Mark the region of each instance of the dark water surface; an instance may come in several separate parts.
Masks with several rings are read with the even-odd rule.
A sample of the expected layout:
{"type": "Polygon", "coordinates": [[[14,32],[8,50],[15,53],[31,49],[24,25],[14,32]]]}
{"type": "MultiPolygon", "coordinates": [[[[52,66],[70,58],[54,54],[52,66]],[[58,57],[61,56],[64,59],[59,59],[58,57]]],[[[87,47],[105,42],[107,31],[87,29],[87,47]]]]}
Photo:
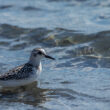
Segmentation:
{"type": "Polygon", "coordinates": [[[5,0],[0,0],[0,74],[14,67],[24,63],[28,60],[30,53],[32,49],[38,47],[42,47],[52,56],[56,58],[56,61],[53,61],[45,59],[42,62],[43,66],[43,70],[38,82],[38,84],[34,84],[21,88],[15,88],[10,91],[4,90],[0,92],[0,110],[64,110],[110,110],[110,46],[110,0],[97,0],[93,2],[93,0],[30,0],[18,0],[20,1],[11,0],[3,1],[5,0]]]}

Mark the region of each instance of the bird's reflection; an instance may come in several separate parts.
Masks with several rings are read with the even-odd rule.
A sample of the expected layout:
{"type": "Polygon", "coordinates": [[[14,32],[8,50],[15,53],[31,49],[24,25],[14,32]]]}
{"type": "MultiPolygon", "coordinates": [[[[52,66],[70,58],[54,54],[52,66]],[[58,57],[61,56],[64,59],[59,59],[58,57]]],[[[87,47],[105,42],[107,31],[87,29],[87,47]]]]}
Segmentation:
{"type": "Polygon", "coordinates": [[[29,104],[35,106],[40,104],[46,101],[46,97],[45,93],[49,90],[45,89],[44,89],[37,87],[37,82],[33,82],[35,83],[32,83],[28,85],[14,88],[1,88],[0,91],[0,99],[1,101],[16,102],[20,102],[25,104],[29,104]]]}

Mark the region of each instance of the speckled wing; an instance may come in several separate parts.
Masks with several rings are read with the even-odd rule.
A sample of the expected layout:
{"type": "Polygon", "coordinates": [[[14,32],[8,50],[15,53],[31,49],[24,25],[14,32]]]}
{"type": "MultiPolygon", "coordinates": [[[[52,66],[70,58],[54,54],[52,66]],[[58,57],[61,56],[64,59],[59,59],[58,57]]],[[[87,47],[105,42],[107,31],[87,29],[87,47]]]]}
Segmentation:
{"type": "Polygon", "coordinates": [[[0,75],[0,80],[4,81],[9,80],[14,80],[15,79],[16,80],[28,78],[30,75],[31,72],[32,74],[32,65],[27,63],[27,64],[17,67],[11,70],[10,70],[4,74],[2,75],[0,75]]]}

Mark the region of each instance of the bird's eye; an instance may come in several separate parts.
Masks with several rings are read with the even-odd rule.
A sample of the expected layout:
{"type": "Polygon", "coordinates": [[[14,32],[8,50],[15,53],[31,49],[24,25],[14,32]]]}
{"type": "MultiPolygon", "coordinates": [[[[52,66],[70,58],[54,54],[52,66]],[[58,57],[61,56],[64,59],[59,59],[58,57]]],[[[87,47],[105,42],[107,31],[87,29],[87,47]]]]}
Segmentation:
{"type": "Polygon", "coordinates": [[[38,54],[41,55],[43,53],[39,51],[38,54]]]}

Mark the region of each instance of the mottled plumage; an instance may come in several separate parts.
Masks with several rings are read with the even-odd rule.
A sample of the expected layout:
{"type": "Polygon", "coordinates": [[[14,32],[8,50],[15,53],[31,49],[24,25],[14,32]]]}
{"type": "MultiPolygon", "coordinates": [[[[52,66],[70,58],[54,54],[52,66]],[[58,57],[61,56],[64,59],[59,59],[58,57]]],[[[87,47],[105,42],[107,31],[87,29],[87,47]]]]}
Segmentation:
{"type": "Polygon", "coordinates": [[[13,79],[17,80],[24,79],[30,77],[31,74],[32,76],[33,72],[33,65],[32,65],[28,63],[27,63],[23,65],[15,68],[11,70],[10,70],[4,74],[2,75],[0,75],[0,80],[13,80],[13,79]]]}
{"type": "Polygon", "coordinates": [[[37,77],[40,71],[42,70],[41,59],[45,57],[45,58],[49,58],[54,60],[55,59],[47,55],[46,54],[45,50],[43,49],[38,48],[38,49],[36,48],[32,50],[31,55],[29,60],[26,64],[13,68],[15,69],[10,70],[2,75],[0,75],[0,85],[4,87],[12,87],[25,85],[33,82],[37,80],[37,77]]]}

